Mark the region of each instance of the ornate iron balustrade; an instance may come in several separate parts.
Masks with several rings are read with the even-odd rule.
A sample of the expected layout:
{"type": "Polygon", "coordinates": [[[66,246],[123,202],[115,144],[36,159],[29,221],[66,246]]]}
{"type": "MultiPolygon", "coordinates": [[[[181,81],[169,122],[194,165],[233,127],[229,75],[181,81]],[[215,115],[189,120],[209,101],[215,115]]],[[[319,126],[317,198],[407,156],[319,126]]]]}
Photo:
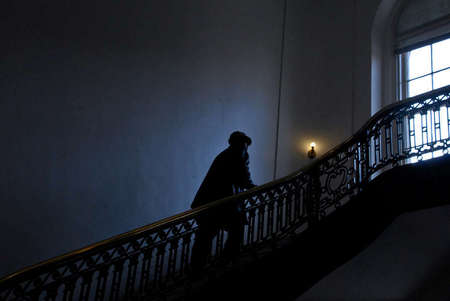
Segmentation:
{"type": "MultiPolygon", "coordinates": [[[[223,199],[160,221],[19,271],[0,280],[0,300],[107,300],[111,301],[162,297],[174,287],[188,278],[191,250],[197,227],[196,218],[230,202],[243,202],[249,222],[246,226],[242,252],[258,250],[279,240],[313,226],[360,191],[369,180],[385,169],[401,164],[425,159],[429,156],[448,155],[450,126],[449,110],[450,104],[450,85],[387,107],[375,115],[353,136],[308,166],[286,177],[235,196],[223,199]]],[[[209,262],[212,267],[223,249],[226,233],[219,231],[209,262]]]]}

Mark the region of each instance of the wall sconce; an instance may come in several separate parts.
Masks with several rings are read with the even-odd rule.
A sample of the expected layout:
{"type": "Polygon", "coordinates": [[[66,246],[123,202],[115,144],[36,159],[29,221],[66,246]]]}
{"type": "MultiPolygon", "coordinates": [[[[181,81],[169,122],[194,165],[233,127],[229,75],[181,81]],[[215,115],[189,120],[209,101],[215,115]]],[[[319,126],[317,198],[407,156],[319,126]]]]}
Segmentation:
{"type": "Polygon", "coordinates": [[[307,154],[310,159],[314,159],[316,157],[316,153],[314,149],[315,145],[316,147],[315,142],[312,142],[310,145],[311,149],[309,150],[307,154]]]}

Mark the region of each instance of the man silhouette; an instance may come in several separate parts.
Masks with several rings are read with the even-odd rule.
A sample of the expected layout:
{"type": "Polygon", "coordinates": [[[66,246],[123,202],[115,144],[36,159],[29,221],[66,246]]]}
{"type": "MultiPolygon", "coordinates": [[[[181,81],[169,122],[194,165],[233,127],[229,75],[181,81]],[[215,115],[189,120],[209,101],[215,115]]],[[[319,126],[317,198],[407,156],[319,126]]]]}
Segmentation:
{"type": "MultiPolygon", "coordinates": [[[[229,147],[220,153],[214,160],[191,205],[191,208],[196,208],[200,206],[238,193],[256,186],[253,182],[249,170],[249,156],[247,150],[252,141],[247,135],[242,132],[236,131],[229,136],[229,147]]],[[[193,247],[192,252],[192,270],[199,271],[206,263],[207,258],[211,251],[212,241],[219,229],[224,229],[228,232],[228,236],[224,249],[224,257],[227,259],[232,259],[239,254],[240,246],[243,237],[244,227],[247,221],[245,213],[243,211],[242,204],[233,202],[206,212],[196,219],[199,227],[193,247]]]]}

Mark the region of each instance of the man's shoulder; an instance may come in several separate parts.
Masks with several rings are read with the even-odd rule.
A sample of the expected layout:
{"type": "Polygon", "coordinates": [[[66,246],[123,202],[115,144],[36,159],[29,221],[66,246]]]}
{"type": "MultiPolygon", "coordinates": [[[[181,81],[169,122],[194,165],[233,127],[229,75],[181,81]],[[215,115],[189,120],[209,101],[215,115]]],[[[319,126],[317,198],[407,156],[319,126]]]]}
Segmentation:
{"type": "Polygon", "coordinates": [[[234,163],[235,159],[235,157],[231,151],[228,148],[224,150],[216,156],[212,164],[212,166],[219,167],[219,166],[224,167],[226,167],[234,163]]]}
{"type": "Polygon", "coordinates": [[[215,157],[213,165],[214,164],[227,165],[248,165],[249,163],[249,156],[247,152],[244,157],[237,156],[233,151],[228,148],[227,148],[215,157]]]}
{"type": "Polygon", "coordinates": [[[214,161],[218,161],[225,160],[231,157],[232,153],[231,153],[229,148],[226,149],[221,152],[215,157],[214,161]]]}

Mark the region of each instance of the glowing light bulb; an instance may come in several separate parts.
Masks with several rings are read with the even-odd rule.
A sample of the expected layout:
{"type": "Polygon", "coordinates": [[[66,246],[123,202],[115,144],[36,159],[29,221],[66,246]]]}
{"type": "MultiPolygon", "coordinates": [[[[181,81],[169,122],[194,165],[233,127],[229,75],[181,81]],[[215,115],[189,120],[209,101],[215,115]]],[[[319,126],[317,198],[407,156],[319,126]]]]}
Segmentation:
{"type": "Polygon", "coordinates": [[[315,142],[312,142],[310,145],[311,149],[308,151],[307,156],[311,159],[315,158],[316,157],[316,153],[314,149],[315,145],[316,146],[315,142]]]}

